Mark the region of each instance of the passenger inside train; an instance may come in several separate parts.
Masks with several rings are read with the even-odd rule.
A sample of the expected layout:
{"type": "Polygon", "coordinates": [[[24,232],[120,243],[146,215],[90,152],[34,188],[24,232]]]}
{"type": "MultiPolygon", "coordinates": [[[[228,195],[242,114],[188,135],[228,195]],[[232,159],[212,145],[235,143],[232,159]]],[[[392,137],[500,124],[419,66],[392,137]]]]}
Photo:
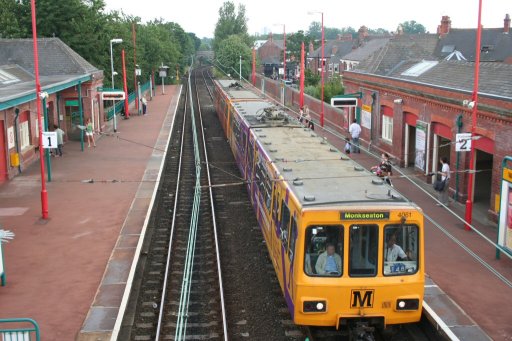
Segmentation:
{"type": "Polygon", "coordinates": [[[308,276],[341,276],[343,271],[342,266],[343,262],[342,258],[343,252],[343,226],[311,226],[307,228],[306,235],[305,271],[308,276]]]}

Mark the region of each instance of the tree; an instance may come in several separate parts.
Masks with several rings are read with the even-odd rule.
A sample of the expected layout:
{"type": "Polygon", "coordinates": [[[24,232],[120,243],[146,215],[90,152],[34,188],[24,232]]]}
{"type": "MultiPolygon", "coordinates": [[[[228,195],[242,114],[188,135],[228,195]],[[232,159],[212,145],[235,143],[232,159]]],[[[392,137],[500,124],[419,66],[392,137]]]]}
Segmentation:
{"type": "Polygon", "coordinates": [[[27,28],[23,20],[25,17],[29,17],[27,13],[31,10],[26,4],[21,4],[15,0],[0,0],[0,38],[23,38],[27,36],[31,30],[27,32],[27,28]]]}
{"type": "Polygon", "coordinates": [[[219,10],[219,18],[216,24],[214,35],[213,47],[215,52],[218,52],[218,47],[222,41],[233,35],[239,35],[245,43],[249,46],[251,45],[251,40],[247,32],[247,20],[245,12],[245,6],[240,4],[238,6],[238,11],[236,14],[234,2],[228,1],[223,3],[222,7],[219,10]]]}
{"type": "Polygon", "coordinates": [[[412,34],[425,33],[426,31],[426,27],[421,24],[413,20],[409,21],[406,21],[400,24],[401,25],[404,33],[412,34]]]}
{"type": "Polygon", "coordinates": [[[239,68],[240,56],[242,56],[242,77],[248,78],[248,76],[251,70],[252,54],[251,50],[245,43],[239,35],[232,35],[220,43],[218,52],[215,55],[221,69],[226,73],[231,74],[234,78],[239,72],[239,68]]]}

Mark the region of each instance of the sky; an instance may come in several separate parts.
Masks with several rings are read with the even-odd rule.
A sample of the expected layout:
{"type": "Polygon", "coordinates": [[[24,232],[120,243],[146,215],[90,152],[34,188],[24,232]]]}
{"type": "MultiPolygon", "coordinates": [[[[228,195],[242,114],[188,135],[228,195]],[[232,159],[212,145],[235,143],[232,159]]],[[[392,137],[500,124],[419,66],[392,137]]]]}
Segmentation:
{"type": "MultiPolygon", "coordinates": [[[[266,36],[269,32],[282,33],[284,23],[287,33],[302,30],[306,31],[312,21],[321,21],[321,14],[307,15],[311,12],[324,12],[324,26],[334,28],[353,27],[357,31],[363,24],[371,29],[383,28],[389,31],[395,31],[399,23],[413,20],[423,25],[431,33],[435,33],[443,15],[449,15],[453,28],[476,28],[478,20],[478,12],[479,0],[400,0],[319,1],[318,6],[308,5],[306,1],[270,0],[232,0],[236,5],[241,4],[245,5],[248,22],[248,33],[266,36]]],[[[187,32],[193,32],[200,38],[213,36],[215,25],[218,19],[218,11],[225,0],[188,0],[182,1],[142,0],[105,0],[107,10],[121,10],[126,14],[140,17],[143,22],[158,18],[177,23],[187,32]]],[[[482,0],[482,24],[484,28],[492,28],[503,27],[503,21],[507,13],[512,16],[512,0],[482,0]]]]}

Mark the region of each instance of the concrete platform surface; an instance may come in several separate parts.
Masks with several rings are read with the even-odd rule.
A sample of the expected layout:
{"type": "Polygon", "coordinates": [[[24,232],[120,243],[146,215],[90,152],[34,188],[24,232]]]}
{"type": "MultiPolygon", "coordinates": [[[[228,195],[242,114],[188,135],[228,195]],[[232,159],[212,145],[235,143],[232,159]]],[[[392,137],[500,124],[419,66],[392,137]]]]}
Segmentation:
{"type": "MultiPolygon", "coordinates": [[[[0,318],[30,317],[40,324],[42,340],[74,340],[82,326],[94,300],[97,305],[112,307],[119,303],[123,290],[121,283],[127,278],[138,237],[149,204],[147,198],[151,196],[154,184],[158,154],[163,154],[164,146],[156,142],[164,123],[175,112],[171,109],[177,105],[180,86],[167,86],[165,96],[158,87],[155,96],[148,104],[148,116],[132,115],[129,120],[118,119],[118,132],[114,135],[96,135],[96,147],[80,149],[80,143],[73,141],[65,144],[63,158],[51,158],[52,182],[47,183],[49,206],[49,220],[41,220],[41,188],[39,163],[33,165],[11,181],[0,185],[0,222],[4,228],[13,231],[16,235],[13,241],[3,246],[7,285],[0,288],[0,318]],[[127,217],[130,208],[140,211],[142,220],[137,217],[127,217]],[[102,279],[105,291],[95,295],[102,279]],[[113,260],[112,267],[105,269],[109,259],[113,260]]],[[[103,317],[86,323],[108,324],[114,314],[112,309],[102,310],[103,317]]]]}

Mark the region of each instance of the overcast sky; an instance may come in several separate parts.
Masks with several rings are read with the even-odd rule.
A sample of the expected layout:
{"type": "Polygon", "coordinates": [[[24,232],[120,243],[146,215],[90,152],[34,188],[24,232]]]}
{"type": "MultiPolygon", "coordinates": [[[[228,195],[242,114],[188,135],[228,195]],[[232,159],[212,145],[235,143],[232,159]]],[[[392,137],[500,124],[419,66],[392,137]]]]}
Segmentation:
{"type": "MultiPolygon", "coordinates": [[[[463,28],[476,27],[478,20],[478,0],[428,0],[424,1],[410,0],[318,1],[318,7],[305,6],[306,1],[266,0],[242,0],[232,2],[245,5],[250,34],[264,34],[270,31],[282,32],[282,24],[286,25],[286,32],[301,30],[306,31],[312,21],[320,21],[321,14],[308,15],[308,11],[324,11],[324,26],[339,28],[351,26],[357,30],[360,26],[365,25],[372,29],[383,28],[394,32],[399,23],[412,20],[424,25],[429,32],[435,33],[443,15],[450,16],[453,28],[463,28]]],[[[159,18],[178,23],[185,31],[194,33],[199,37],[212,37],[218,17],[218,11],[225,0],[185,0],[177,1],[147,0],[106,0],[107,10],[121,10],[127,14],[140,17],[144,22],[152,19],[159,18]]],[[[486,28],[502,27],[505,14],[512,14],[512,0],[483,0],[482,13],[482,25],[486,28]]]]}

